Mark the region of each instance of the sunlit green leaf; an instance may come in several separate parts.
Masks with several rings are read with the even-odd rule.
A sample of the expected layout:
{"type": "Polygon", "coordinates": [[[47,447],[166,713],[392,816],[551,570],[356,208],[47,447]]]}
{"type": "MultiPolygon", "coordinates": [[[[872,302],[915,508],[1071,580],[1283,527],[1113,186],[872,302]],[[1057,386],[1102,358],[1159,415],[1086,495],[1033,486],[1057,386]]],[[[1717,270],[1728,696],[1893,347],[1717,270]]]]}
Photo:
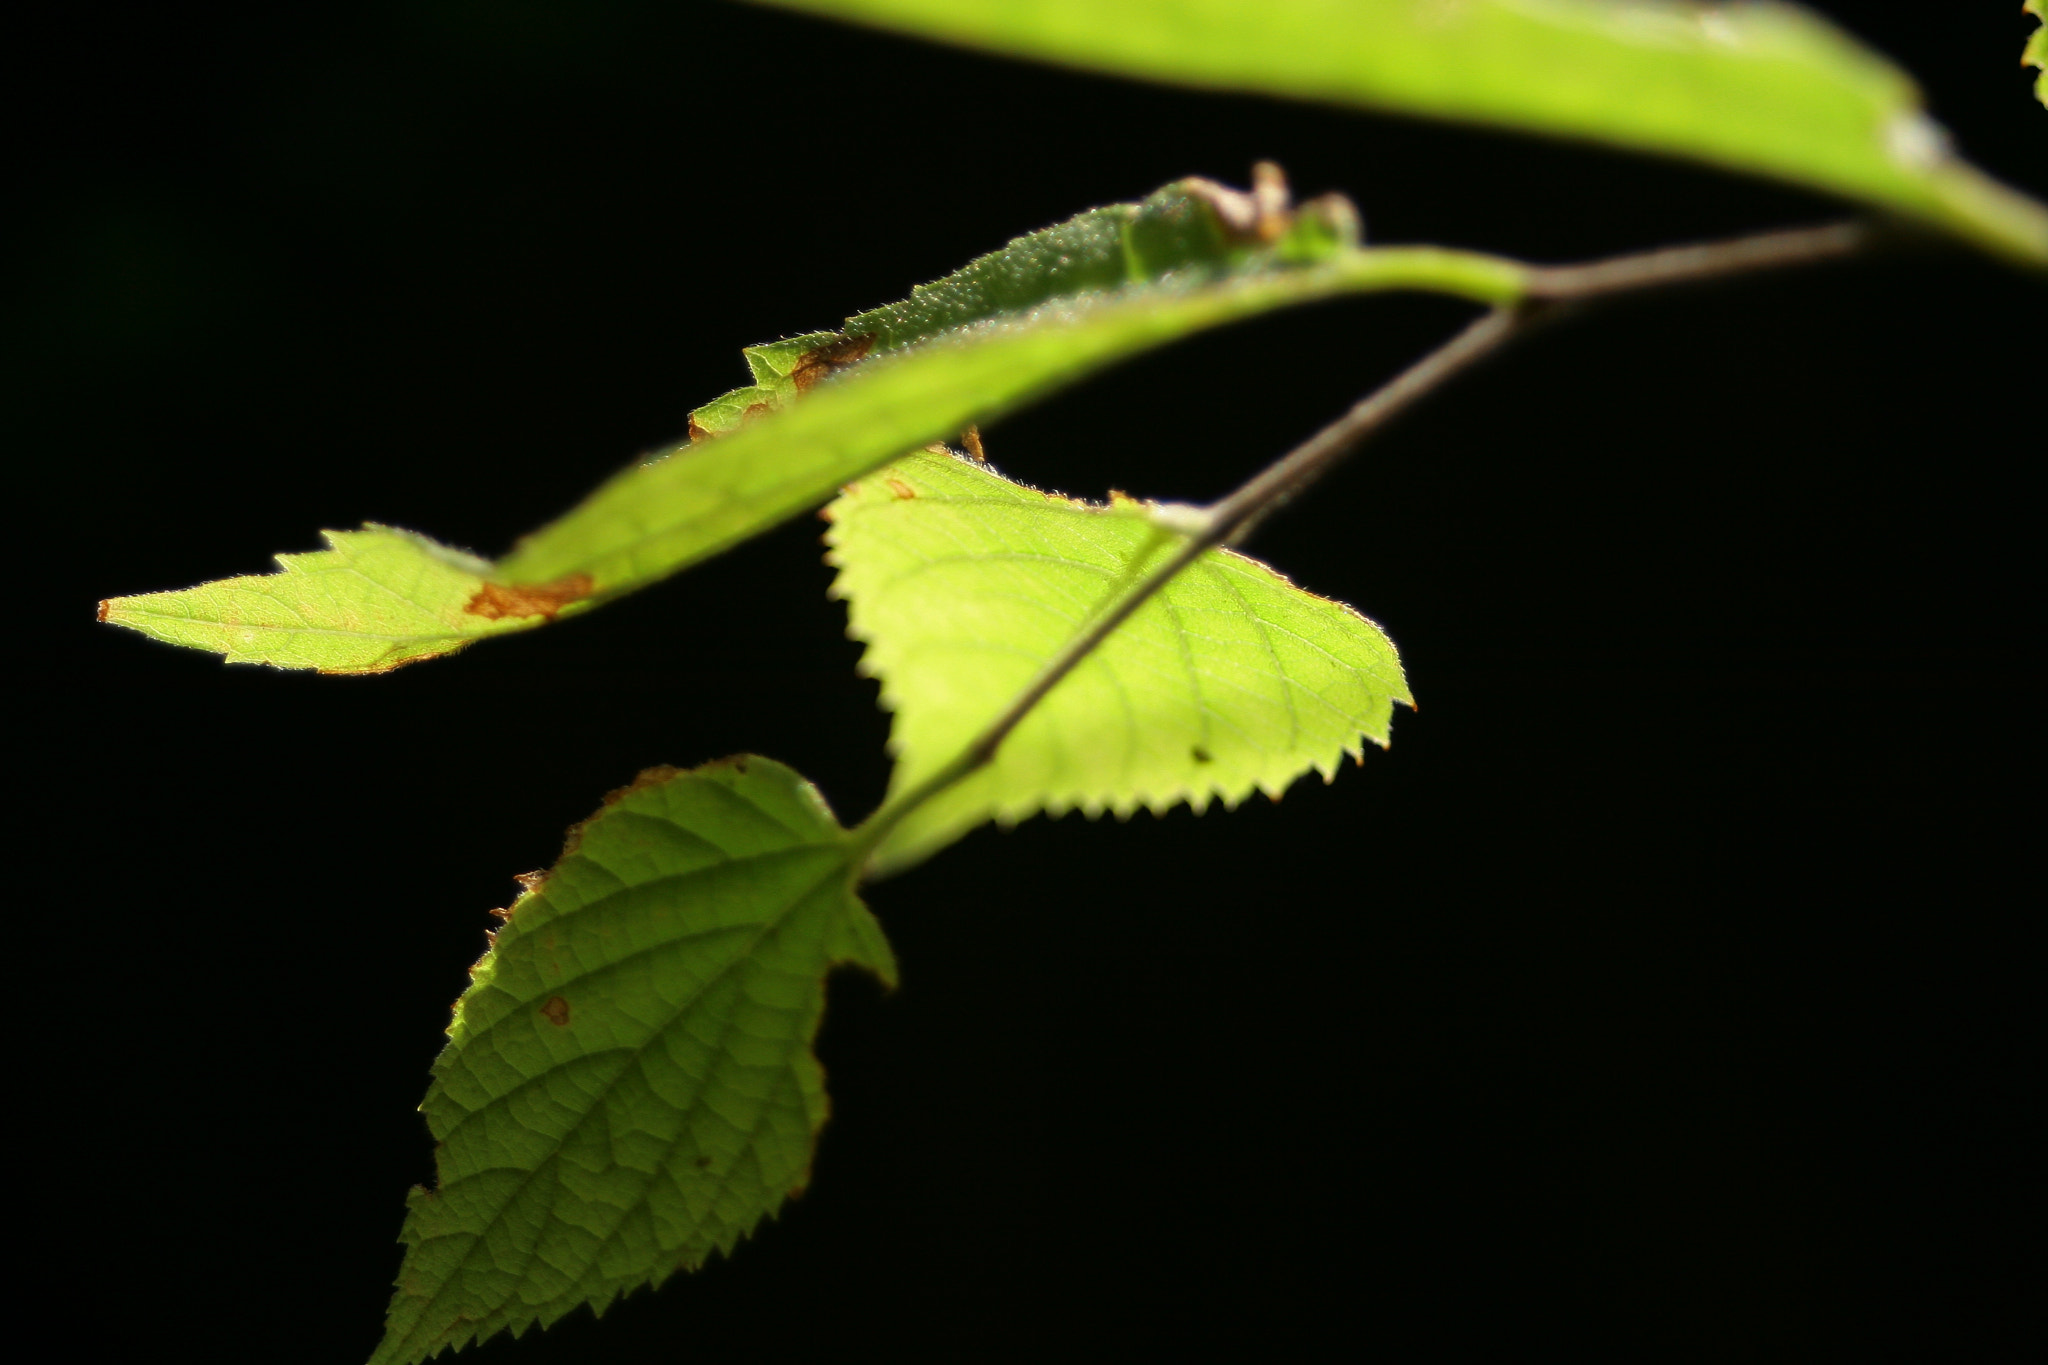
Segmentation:
{"type": "Polygon", "coordinates": [[[1022,238],[889,306],[853,317],[844,332],[820,332],[745,349],[754,382],[694,410],[689,441],[626,470],[495,565],[383,526],[328,535],[333,552],[279,557],[284,573],[226,580],[181,592],[109,600],[100,617],[172,643],[222,652],[230,661],[372,673],[454,651],[483,636],[537,626],[658,580],[827,500],[838,487],[895,457],[1021,407],[1132,355],[1217,325],[1336,295],[1400,289],[1432,290],[1497,304],[1523,292],[1526,268],[1494,257],[1428,248],[1357,249],[1355,210],[1334,195],[1223,231],[1206,195],[1253,199],[1200,181],[1181,181],[1139,204],[1107,206],[1022,238]]]}
{"type": "Polygon", "coordinates": [[[515,902],[461,1000],[423,1108],[437,1143],[438,1189],[413,1191],[402,1237],[408,1247],[375,1363],[392,1365],[556,1319],[586,1302],[601,1313],[616,1297],[727,1250],[805,1184],[828,1102],[811,1044],[822,1014],[826,974],[837,964],[857,964],[894,983],[894,959],[877,923],[854,894],[851,845],[813,787],[783,765],[749,756],[686,771],[652,769],[574,831],[560,862],[515,902]]]}
{"type": "Polygon", "coordinates": [[[522,629],[585,608],[591,594],[588,576],[568,575],[553,583],[514,588],[491,580],[489,563],[406,531],[373,525],[356,532],[325,532],[330,550],[277,556],[279,572],[215,581],[192,589],[109,599],[100,606],[99,620],[132,628],[161,641],[218,652],[229,662],[269,664],[334,673],[379,673],[416,660],[450,653],[484,636],[522,629]]]}
{"type": "Polygon", "coordinates": [[[1064,297],[1027,313],[953,331],[899,355],[868,360],[779,413],[621,474],[556,523],[528,538],[497,569],[516,582],[549,582],[587,573],[603,594],[645,585],[826,500],[839,486],[902,454],[1016,409],[1123,359],[1205,329],[1290,305],[1351,293],[1406,288],[1439,290],[1489,302],[1515,297],[1522,271],[1502,261],[1455,252],[1395,248],[1352,252],[1324,264],[1214,280],[1161,282],[1114,294],[1064,297]]]}
{"type": "Polygon", "coordinates": [[[1586,138],[1781,178],[1919,217],[2015,259],[2048,266],[2048,210],[1955,158],[1906,74],[1809,11],[1777,2],[1699,4],[1678,0],[1031,0],[764,0],[771,3],[976,47],[1130,76],[1413,113],[1586,138]]]}
{"type": "MultiPolygon", "coordinates": [[[[909,814],[880,847],[871,866],[886,873],[918,861],[988,817],[1011,823],[1039,812],[1165,810],[1179,803],[1233,805],[1256,790],[1276,795],[1310,769],[1330,778],[1345,755],[1360,756],[1362,742],[1387,743],[1393,703],[1410,701],[1395,649],[1377,627],[1346,606],[1309,594],[1255,559],[1213,550],[1177,577],[1045,698],[1004,743],[992,764],[909,814]]],[[[976,464],[942,455],[917,454],[857,483],[827,510],[836,593],[848,598],[852,633],[867,644],[863,667],[882,680],[884,704],[894,711],[892,797],[912,788],[954,757],[1115,593],[1178,543],[1153,527],[1145,505],[1127,500],[1099,507],[1021,487],[976,464]]]]}

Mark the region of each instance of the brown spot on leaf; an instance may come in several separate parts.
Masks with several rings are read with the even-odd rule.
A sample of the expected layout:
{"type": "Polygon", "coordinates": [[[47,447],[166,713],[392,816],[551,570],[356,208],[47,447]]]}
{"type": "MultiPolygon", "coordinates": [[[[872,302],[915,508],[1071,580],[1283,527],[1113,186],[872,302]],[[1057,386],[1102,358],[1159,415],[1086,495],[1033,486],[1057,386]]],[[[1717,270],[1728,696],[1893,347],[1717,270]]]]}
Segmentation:
{"type": "Polygon", "coordinates": [[[103,623],[108,620],[111,606],[111,599],[103,599],[98,603],[96,621],[103,623]]]}
{"type": "Polygon", "coordinates": [[[742,413],[742,422],[750,422],[771,414],[775,411],[774,405],[766,401],[750,404],[742,413]]]}
{"type": "Polygon", "coordinates": [[[558,995],[552,997],[540,1008],[539,1013],[555,1026],[564,1027],[570,1023],[570,1008],[565,998],[558,995]]]}
{"type": "Polygon", "coordinates": [[[699,1169],[704,1169],[712,1165],[713,1158],[708,1155],[700,1155],[695,1160],[695,1166],[699,1169]]]}
{"type": "Polygon", "coordinates": [[[977,462],[986,463],[987,459],[981,437],[977,426],[970,425],[960,436],[961,444],[968,454],[977,462]]]}
{"type": "Polygon", "coordinates": [[[884,481],[898,500],[911,500],[917,496],[916,490],[910,485],[894,477],[890,477],[884,481]]]}
{"type": "Polygon", "coordinates": [[[799,393],[807,390],[837,367],[855,362],[867,356],[876,338],[871,334],[840,338],[805,352],[791,369],[790,379],[799,393]]]}
{"type": "Polygon", "coordinates": [[[691,443],[698,443],[712,438],[714,434],[701,425],[693,413],[688,420],[687,434],[691,443]]]}
{"type": "Polygon", "coordinates": [[[547,873],[544,869],[515,875],[513,880],[528,894],[538,892],[547,879],[547,873]]]}
{"type": "Polygon", "coordinates": [[[534,585],[512,585],[485,583],[471,598],[464,609],[467,613],[491,620],[536,616],[552,618],[566,606],[590,596],[594,590],[594,581],[588,573],[577,572],[546,584],[534,585]]]}
{"type": "Polygon", "coordinates": [[[1213,761],[1213,756],[1204,748],[1200,746],[1194,746],[1191,750],[1191,757],[1197,764],[1206,764],[1213,761]]]}

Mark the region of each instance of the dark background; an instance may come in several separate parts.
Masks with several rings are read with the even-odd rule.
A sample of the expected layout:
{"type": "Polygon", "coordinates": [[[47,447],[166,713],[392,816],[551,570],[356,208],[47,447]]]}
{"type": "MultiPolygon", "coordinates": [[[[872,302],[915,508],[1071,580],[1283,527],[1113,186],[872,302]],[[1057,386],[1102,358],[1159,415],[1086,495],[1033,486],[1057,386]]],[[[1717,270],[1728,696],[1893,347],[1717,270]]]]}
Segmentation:
{"type": "MultiPolygon", "coordinates": [[[[2037,975],[2040,619],[2020,571],[2037,557],[2043,285],[1963,254],[1936,251],[1617,304],[1531,341],[1408,418],[1253,546],[1307,587],[1358,604],[1400,642],[1422,706],[1362,768],[1229,813],[988,830],[872,895],[905,968],[899,994],[840,980],[822,1043],[836,1106],[811,1191],[726,1263],[478,1358],[509,1362],[1173,1355],[1204,1347],[1297,1356],[1332,1336],[1374,1359],[2018,1360],[2038,1221],[2040,1048],[2019,1033],[2037,975]]],[[[809,518],[590,617],[376,679],[234,669],[91,623],[94,600],[247,572],[367,518],[498,553],[742,377],[739,345],[832,324],[1032,227],[1195,171],[1239,182],[1258,156],[1360,201],[1371,234],[1564,260],[1828,217],[1824,200],[1652,160],[1385,118],[1070,76],[727,5],[436,2],[335,7],[66,6],[62,26],[21,36],[9,316],[23,330],[6,397],[25,611],[19,988],[16,1177],[34,1204],[24,1328],[55,1327],[85,1359],[189,1347],[217,1360],[359,1361],[376,1340],[405,1189],[432,1169],[415,1103],[492,906],[637,768],[755,749],[810,774],[848,820],[880,795],[886,722],[861,679],[809,518]]],[[[997,465],[1043,487],[1200,500],[1220,493],[1451,331],[1470,310],[1441,300],[1383,297],[1269,318],[1148,357],[988,432],[997,465]]],[[[2030,102],[2014,4],[1822,6],[1919,74],[1965,153],[2036,194],[2048,193],[2048,115],[2030,102]]]]}

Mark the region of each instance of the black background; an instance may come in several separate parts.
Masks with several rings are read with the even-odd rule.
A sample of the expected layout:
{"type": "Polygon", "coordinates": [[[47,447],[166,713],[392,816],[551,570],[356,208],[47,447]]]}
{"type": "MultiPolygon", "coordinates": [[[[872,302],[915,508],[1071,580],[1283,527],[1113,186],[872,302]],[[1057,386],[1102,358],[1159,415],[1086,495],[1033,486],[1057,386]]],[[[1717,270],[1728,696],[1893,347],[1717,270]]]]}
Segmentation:
{"type": "MultiPolygon", "coordinates": [[[[1393,633],[1423,705],[1362,768],[1229,813],[987,830],[871,896],[903,959],[902,991],[841,979],[822,1041],[836,1106],[811,1191],[726,1263],[478,1358],[503,1362],[1178,1354],[1207,1346],[1293,1356],[1330,1337],[1371,1358],[2019,1359],[2040,1209],[2025,1109],[2043,1060],[2019,1023],[2036,975],[2039,617],[2020,579],[2038,522],[2043,286],[1963,253],[1929,252],[1616,304],[1529,342],[1409,417],[1252,547],[1309,588],[1355,603],[1393,633]]],[[[1239,182],[1256,157],[1282,161],[1300,191],[1348,190],[1374,235],[1563,260],[1818,219],[1840,209],[1797,193],[1642,158],[1364,115],[1075,77],[728,5],[437,2],[326,8],[67,6],[63,27],[23,37],[11,317],[25,330],[7,400],[26,564],[21,844],[16,1179],[35,1205],[25,1326],[54,1326],[90,1359],[190,1346],[215,1360],[357,1361],[376,1340],[405,1189],[432,1171],[417,1098],[488,917],[602,795],[641,768],[753,749],[794,764],[851,820],[881,793],[885,732],[807,518],[599,614],[377,679],[237,670],[91,623],[94,600],[258,570],[324,528],[387,520],[495,554],[740,379],[739,345],[831,324],[1032,227],[1195,171],[1239,182]]],[[[1139,361],[987,433],[997,465],[1042,487],[1214,497],[1450,332],[1470,310],[1440,300],[1384,297],[1239,326],[1139,361]]],[[[1967,155],[2041,195],[2048,115],[2029,101],[2017,5],[1823,6],[1918,74],[1967,155]]]]}

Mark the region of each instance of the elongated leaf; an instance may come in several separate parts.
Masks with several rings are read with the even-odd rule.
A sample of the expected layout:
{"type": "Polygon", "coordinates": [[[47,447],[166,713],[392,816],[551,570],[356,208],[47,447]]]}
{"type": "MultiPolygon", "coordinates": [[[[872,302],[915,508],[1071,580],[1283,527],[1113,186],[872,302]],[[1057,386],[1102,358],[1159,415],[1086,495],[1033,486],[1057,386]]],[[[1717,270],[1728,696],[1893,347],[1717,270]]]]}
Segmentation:
{"type": "MultiPolygon", "coordinates": [[[[1387,743],[1393,703],[1411,701],[1394,648],[1377,627],[1344,605],[1308,594],[1257,560],[1216,550],[1182,573],[1047,696],[1010,736],[991,765],[911,813],[883,842],[870,865],[879,873],[908,867],[990,816],[1011,823],[1039,812],[1164,810],[1184,801],[1202,810],[1213,798],[1231,806],[1256,789],[1275,795],[1312,768],[1330,779],[1344,755],[1360,756],[1362,740],[1387,743]]],[[[854,485],[827,510],[836,593],[849,599],[852,634],[868,643],[862,667],[882,679],[884,704],[894,711],[892,796],[911,789],[958,753],[1119,588],[1172,548],[1136,501],[1096,506],[1024,488],[966,460],[920,453],[854,485]]]]}
{"type": "Polygon", "coordinates": [[[854,895],[851,845],[815,790],[784,765],[744,757],[685,772],[652,769],[577,829],[557,866],[516,901],[461,1000],[423,1108],[437,1143],[438,1190],[414,1190],[402,1236],[408,1248],[375,1362],[405,1362],[558,1318],[583,1303],[601,1312],[619,1295],[724,1252],[804,1185],[828,1103],[811,1045],[821,1017],[826,972],[839,963],[860,964],[893,985],[894,959],[877,923],[854,895]]]}
{"type": "Polygon", "coordinates": [[[1777,3],[1700,4],[1674,0],[1065,0],[762,0],[771,3],[971,46],[1135,77],[1414,113],[1587,138],[1781,178],[1919,217],[2019,261],[2048,266],[2048,210],[1955,158],[1907,75],[1808,11],[1777,3]]]}
{"type": "Polygon", "coordinates": [[[483,636],[519,630],[587,607],[592,588],[588,576],[569,575],[551,584],[515,588],[490,580],[490,564],[409,532],[373,525],[356,532],[325,532],[329,551],[278,555],[279,573],[225,579],[187,590],[111,599],[100,605],[99,620],[132,628],[161,641],[219,652],[228,662],[261,663],[347,674],[384,672],[412,661],[450,653],[483,636]]]}
{"type": "Polygon", "coordinates": [[[1023,406],[1122,359],[1201,330],[1295,304],[1354,292],[1426,287],[1490,302],[1511,298],[1520,290],[1521,270],[1494,259],[1428,249],[1386,249],[1353,252],[1321,265],[1196,283],[1170,280],[1115,294],[1064,297],[1022,314],[950,332],[900,355],[872,360],[779,414],[619,475],[574,511],[521,544],[498,570],[518,582],[548,582],[587,573],[604,593],[642,586],[826,500],[839,486],[906,452],[1023,406]]]}
{"type": "Polygon", "coordinates": [[[1255,188],[1241,192],[1197,176],[1173,182],[1139,202],[1103,206],[1016,239],[936,281],[914,287],[909,298],[849,317],[841,332],[815,333],[748,348],[744,354],[755,381],[693,411],[688,425],[693,442],[729,431],[788,405],[794,398],[849,364],[906,350],[935,338],[1018,319],[1052,304],[1091,300],[1169,282],[1180,287],[1232,277],[1253,277],[1336,259],[1357,249],[1362,231],[1356,208],[1339,195],[1326,195],[1297,208],[1291,204],[1283,172],[1263,162],[1254,169],[1255,188]]]}
{"type": "Polygon", "coordinates": [[[229,660],[345,673],[376,672],[459,649],[476,639],[543,624],[665,577],[827,500],[839,486],[903,453],[1029,403],[1129,356],[1214,326],[1335,295],[1402,289],[1442,291],[1484,302],[1509,302],[1523,290],[1523,268],[1495,257],[1425,248],[1342,251],[1318,264],[1298,265],[1268,256],[1209,272],[1181,272],[1119,291],[1058,295],[1018,313],[993,306],[979,322],[955,323],[899,354],[866,361],[793,404],[802,355],[845,338],[826,332],[748,351],[757,383],[697,410],[717,439],[688,444],[624,472],[494,566],[390,527],[328,534],[333,552],[281,557],[282,574],[224,580],[182,592],[109,599],[100,619],[135,628],[165,642],[225,653],[229,660]]]}

